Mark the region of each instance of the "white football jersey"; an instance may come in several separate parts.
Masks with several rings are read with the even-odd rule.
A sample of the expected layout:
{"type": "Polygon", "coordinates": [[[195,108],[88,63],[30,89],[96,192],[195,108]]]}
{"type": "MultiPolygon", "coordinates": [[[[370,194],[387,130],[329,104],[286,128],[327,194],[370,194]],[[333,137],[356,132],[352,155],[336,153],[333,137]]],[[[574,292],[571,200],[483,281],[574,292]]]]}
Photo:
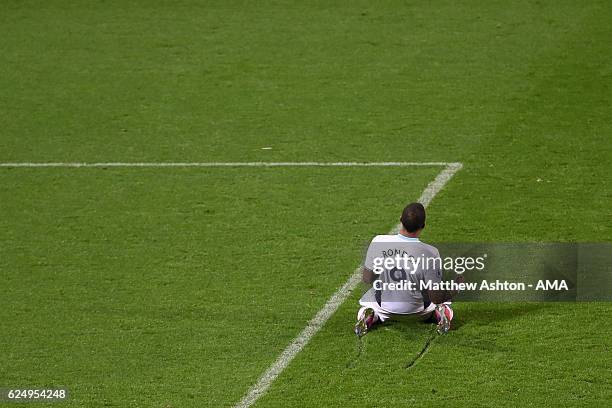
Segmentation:
{"type": "Polygon", "coordinates": [[[442,280],[442,264],[438,250],[433,246],[423,243],[418,239],[397,234],[395,235],[378,235],[370,243],[363,266],[372,271],[382,271],[379,275],[375,276],[375,285],[362,296],[361,302],[376,302],[382,310],[397,314],[411,314],[423,311],[430,303],[426,290],[420,290],[423,286],[422,282],[430,281],[436,283],[442,280]],[[391,258],[396,258],[397,256],[407,258],[412,262],[404,262],[400,266],[408,265],[408,268],[398,268],[395,261],[392,267],[390,261],[385,268],[382,264],[382,259],[391,258]]]}

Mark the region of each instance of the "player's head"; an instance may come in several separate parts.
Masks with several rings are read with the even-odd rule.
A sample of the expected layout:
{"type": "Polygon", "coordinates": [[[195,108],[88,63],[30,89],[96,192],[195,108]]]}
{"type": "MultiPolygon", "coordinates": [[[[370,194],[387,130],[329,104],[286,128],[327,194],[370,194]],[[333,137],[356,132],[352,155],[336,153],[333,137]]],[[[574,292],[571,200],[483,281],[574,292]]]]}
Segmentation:
{"type": "Polygon", "coordinates": [[[420,203],[411,203],[406,206],[403,211],[400,220],[402,225],[407,232],[412,233],[416,233],[423,229],[425,226],[426,215],[424,206],[420,203]]]}

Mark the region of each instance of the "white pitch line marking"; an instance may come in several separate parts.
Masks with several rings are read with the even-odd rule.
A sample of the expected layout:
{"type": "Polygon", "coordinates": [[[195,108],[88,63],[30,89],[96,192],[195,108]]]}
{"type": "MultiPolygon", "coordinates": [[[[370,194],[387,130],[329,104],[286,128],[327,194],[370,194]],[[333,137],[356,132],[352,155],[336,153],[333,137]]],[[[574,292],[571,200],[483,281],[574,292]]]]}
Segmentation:
{"type": "MultiPolygon", "coordinates": [[[[111,167],[124,168],[153,168],[176,167],[406,167],[417,166],[421,167],[441,166],[445,167],[425,189],[418,201],[427,207],[433,199],[462,167],[462,163],[454,162],[309,162],[158,162],[101,162],[97,163],[75,162],[14,162],[12,163],[0,163],[0,168],[107,168],[111,167]]],[[[357,268],[345,283],[331,296],[323,307],[292,342],[285,349],[276,360],[263,374],[258,381],[235,407],[240,408],[247,408],[257,401],[268,389],[274,381],[311,339],[324,325],[360,282],[360,268],[357,268]]],[[[391,235],[399,230],[399,223],[390,231],[391,235]]]]}
{"type": "MultiPolygon", "coordinates": [[[[248,408],[258,400],[269,388],[274,381],[311,339],[324,325],[357,286],[361,279],[359,266],[342,287],[333,294],[322,308],[295,339],[290,343],[271,366],[266,370],[255,384],[235,407],[240,408],[248,408]]],[[[425,189],[418,201],[427,207],[448,182],[462,167],[462,163],[442,163],[446,166],[425,189]]],[[[391,234],[397,233],[401,225],[397,224],[391,231],[391,234]]]]}
{"type": "Polygon", "coordinates": [[[461,166],[461,163],[434,162],[93,162],[89,163],[85,162],[7,162],[0,163],[0,167],[13,168],[19,167],[34,168],[42,168],[46,167],[51,168],[94,168],[117,167],[133,168],[144,167],[158,168],[171,167],[400,167],[423,166],[461,166]]]}

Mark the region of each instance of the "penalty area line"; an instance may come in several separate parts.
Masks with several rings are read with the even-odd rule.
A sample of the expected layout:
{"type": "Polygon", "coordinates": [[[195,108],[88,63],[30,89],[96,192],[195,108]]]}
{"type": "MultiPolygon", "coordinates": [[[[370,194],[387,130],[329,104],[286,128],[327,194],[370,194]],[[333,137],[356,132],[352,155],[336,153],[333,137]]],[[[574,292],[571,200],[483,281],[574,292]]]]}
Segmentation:
{"type": "MultiPolygon", "coordinates": [[[[429,183],[418,200],[426,207],[430,204],[433,199],[459,170],[463,167],[462,163],[456,162],[0,162],[0,168],[172,168],[183,168],[280,167],[444,167],[433,181],[429,183]]],[[[311,339],[324,325],[361,281],[360,268],[357,268],[343,285],[328,300],[302,331],[283,351],[274,362],[248,391],[235,408],[247,408],[256,402],[269,388],[275,380],[311,339]]],[[[389,233],[394,234],[399,231],[399,223],[389,233]]]]}
{"type": "MultiPolygon", "coordinates": [[[[344,284],[331,296],[323,307],[308,323],[302,331],[283,351],[276,360],[262,375],[234,408],[247,408],[254,404],[269,388],[275,380],[284,370],[295,357],[308,343],[312,338],[324,325],[357,286],[361,279],[359,266],[344,284]]],[[[423,191],[418,201],[426,208],[435,197],[462,167],[462,163],[438,163],[445,166],[436,177],[423,191]]],[[[394,234],[399,231],[400,226],[398,223],[389,233],[394,234]]],[[[434,165],[430,163],[420,165],[434,165]]]]}
{"type": "Polygon", "coordinates": [[[443,166],[461,166],[461,163],[433,162],[5,162],[0,164],[0,167],[9,168],[116,168],[145,168],[186,167],[412,167],[443,166]]]}

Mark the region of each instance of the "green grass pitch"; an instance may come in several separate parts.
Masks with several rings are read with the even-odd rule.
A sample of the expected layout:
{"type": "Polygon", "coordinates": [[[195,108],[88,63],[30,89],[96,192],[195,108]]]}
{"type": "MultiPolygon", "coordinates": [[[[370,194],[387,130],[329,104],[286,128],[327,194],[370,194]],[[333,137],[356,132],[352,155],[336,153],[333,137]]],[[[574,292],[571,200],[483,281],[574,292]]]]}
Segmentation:
{"type": "MultiPolygon", "coordinates": [[[[59,0],[46,2],[5,0],[0,10],[0,162],[461,161],[465,166],[430,203],[425,242],[611,242],[611,211],[612,5],[607,1],[488,1],[292,2],[59,0]]],[[[358,265],[370,237],[390,230],[406,202],[417,199],[439,167],[380,168],[0,168],[0,387],[68,387],[71,399],[53,407],[214,407],[235,405],[358,265]]],[[[258,407],[378,406],[382,407],[603,406],[612,399],[610,303],[457,303],[458,329],[436,339],[413,367],[406,368],[430,335],[429,325],[392,324],[365,336],[360,345],[352,332],[358,293],[354,293],[254,405],[258,407]]]]}

